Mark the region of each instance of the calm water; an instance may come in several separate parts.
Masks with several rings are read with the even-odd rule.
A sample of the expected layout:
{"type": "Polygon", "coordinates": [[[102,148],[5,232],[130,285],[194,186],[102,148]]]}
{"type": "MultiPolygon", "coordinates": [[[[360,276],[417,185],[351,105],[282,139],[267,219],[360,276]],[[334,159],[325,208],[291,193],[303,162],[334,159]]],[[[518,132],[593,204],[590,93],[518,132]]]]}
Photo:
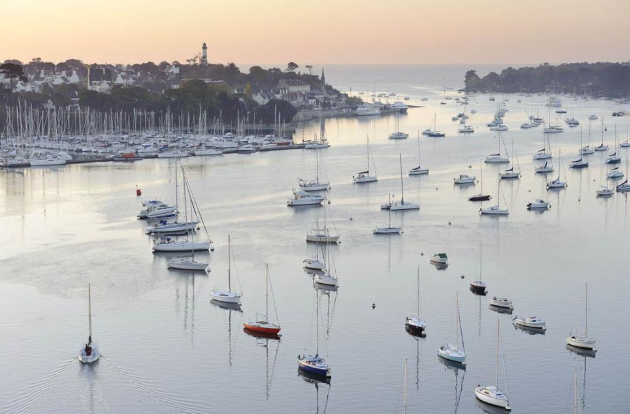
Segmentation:
{"type": "MultiPolygon", "coordinates": [[[[629,337],[630,209],[628,195],[618,194],[607,200],[595,198],[595,192],[606,179],[605,153],[590,155],[590,168],[576,172],[567,168],[580,144],[580,127],[550,138],[557,172],[559,148],[569,188],[552,194],[544,190],[545,178],[534,175],[532,156],[542,145],[542,129],[519,130],[527,109],[545,116],[544,97],[522,98],[520,105],[512,95],[505,121],[511,129],[503,135],[509,150],[513,141],[522,173],[521,180],[501,183],[501,204],[510,207],[509,218],[479,217],[479,205],[466,200],[481,187],[454,188],[453,177],[463,172],[479,176],[479,162],[498,147],[497,140],[484,124],[490,121],[496,105],[483,95],[471,99],[473,135],[459,136],[450,117],[463,110],[453,101],[439,106],[440,74],[435,74],[428,90],[422,77],[409,74],[388,82],[343,82],[341,73],[337,84],[354,90],[399,91],[428,107],[413,109],[400,118],[401,129],[413,135],[408,141],[387,141],[396,118],[328,120],[327,133],[333,147],[320,152],[322,173],[332,181],[330,212],[343,243],[331,249],[340,283],[339,292],[317,293],[301,262],[316,251],[304,242],[306,233],[323,214],[323,208],[290,209],[284,205],[298,179],[314,175],[315,153],[303,150],[183,160],[217,250],[205,256],[213,268],[209,276],[166,270],[168,256],[151,253],[151,242],[135,217],[141,206],[134,192],[137,184],[146,196],[174,202],[174,160],[147,160],[133,164],[93,164],[0,172],[0,315],[1,413],[134,412],[146,413],[339,412],[385,413],[402,411],[404,360],[408,360],[408,404],[412,413],[482,413],[472,393],[477,383],[493,384],[496,325],[500,319],[511,404],[515,413],[573,412],[573,371],[578,370],[579,401],[586,413],[626,412],[630,404],[627,341],[629,337]],[[398,156],[402,154],[404,171],[417,164],[416,131],[427,128],[435,114],[446,139],[421,138],[422,164],[430,169],[430,176],[404,177],[405,199],[420,203],[421,210],[392,214],[392,222],[405,228],[399,237],[374,237],[370,231],[388,218],[379,208],[390,192],[400,195],[398,156]],[[509,316],[490,311],[487,300],[470,294],[468,284],[479,275],[480,239],[483,243],[483,277],[490,293],[514,299],[515,314],[540,316],[548,322],[546,335],[531,335],[513,328],[509,316]],[[264,308],[264,264],[268,262],[283,335],[281,341],[255,339],[242,331],[242,323],[264,308]],[[296,355],[315,351],[315,300],[320,302],[320,353],[327,355],[332,367],[331,385],[310,383],[297,374],[296,355]],[[238,278],[233,282],[244,291],[242,312],[227,310],[209,303],[209,290],[227,286],[227,235],[232,236],[238,278]],[[455,340],[455,295],[458,291],[469,368],[460,372],[441,363],[435,352],[445,339],[455,340]],[[589,335],[596,338],[599,351],[594,359],[567,351],[564,338],[573,328],[584,329],[584,283],[589,282],[589,335]],[[75,358],[87,335],[87,284],[92,283],[94,335],[103,356],[94,366],[82,366],[75,358]],[[404,321],[416,308],[416,267],[421,273],[421,313],[428,326],[428,337],[419,340],[405,333],[404,321]],[[379,183],[353,186],[351,176],[365,167],[367,134],[371,139],[379,183]],[[536,214],[525,209],[526,203],[542,195],[552,203],[551,210],[536,214]],[[451,266],[439,271],[428,262],[431,254],[444,251],[450,256],[451,266]]],[[[582,122],[586,145],[589,113],[605,116],[605,142],[614,145],[612,110],[619,108],[610,101],[577,101],[566,98],[563,105],[582,122]]],[[[496,202],[499,166],[485,166],[484,189],[496,202]]],[[[617,133],[626,140],[626,119],[618,118],[617,133]]],[[[593,122],[593,141],[600,142],[599,122],[593,122]]],[[[624,172],[629,150],[620,149],[624,172]]],[[[312,138],[313,128],[306,125],[303,135],[312,138]]],[[[333,69],[326,74],[334,84],[333,69]]]]}

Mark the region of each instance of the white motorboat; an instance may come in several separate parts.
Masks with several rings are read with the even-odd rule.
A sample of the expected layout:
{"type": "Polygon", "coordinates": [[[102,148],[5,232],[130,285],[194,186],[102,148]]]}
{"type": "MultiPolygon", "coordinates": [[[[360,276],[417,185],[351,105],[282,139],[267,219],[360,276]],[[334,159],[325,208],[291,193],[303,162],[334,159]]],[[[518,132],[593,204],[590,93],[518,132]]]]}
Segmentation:
{"type": "MultiPolygon", "coordinates": [[[[475,394],[476,398],[483,402],[494,406],[503,408],[506,410],[511,410],[509,403],[509,398],[507,394],[503,392],[498,388],[499,382],[500,351],[501,342],[500,329],[500,323],[497,319],[497,338],[495,362],[495,385],[485,386],[479,386],[475,388],[475,394]]],[[[507,387],[507,379],[506,377],[505,382],[507,387]]]]}
{"type": "Polygon", "coordinates": [[[509,129],[506,125],[500,124],[492,127],[490,127],[490,131],[508,131],[509,129]]]}
{"type": "Polygon", "coordinates": [[[79,352],[78,358],[80,362],[85,363],[92,363],[96,361],[100,358],[100,354],[98,345],[92,341],[92,329],[91,306],[91,286],[92,285],[88,284],[88,304],[89,332],[88,341],[86,344],[79,352]]]}
{"type": "Polygon", "coordinates": [[[619,167],[613,167],[607,174],[607,178],[610,179],[615,180],[620,179],[624,177],[624,173],[620,170],[619,171],[619,167]]]}
{"type": "Polygon", "coordinates": [[[558,125],[556,125],[552,126],[546,127],[543,129],[544,133],[548,134],[555,133],[559,133],[563,132],[563,128],[562,127],[558,125]]]}
{"type": "Polygon", "coordinates": [[[182,151],[165,151],[163,152],[159,152],[157,156],[161,159],[162,158],[184,158],[189,157],[189,153],[182,151]]]}
{"type": "Polygon", "coordinates": [[[231,236],[228,236],[228,289],[224,291],[215,289],[210,293],[210,299],[219,302],[235,304],[241,304],[241,294],[232,291],[231,284],[231,236]]]}
{"type": "Polygon", "coordinates": [[[454,178],[454,184],[459,185],[475,184],[476,179],[473,175],[472,177],[464,174],[460,174],[458,177],[454,178]]]}
{"type": "Polygon", "coordinates": [[[250,144],[246,144],[240,147],[239,146],[238,153],[241,154],[249,154],[254,153],[258,150],[257,149],[254,145],[250,144]]]}
{"type": "Polygon", "coordinates": [[[323,201],[327,198],[318,194],[311,194],[307,192],[301,190],[297,190],[293,189],[294,198],[287,200],[287,206],[298,206],[317,205],[321,205],[323,201]]]}
{"type": "Polygon", "coordinates": [[[609,197],[613,196],[613,190],[605,186],[601,186],[600,185],[601,189],[596,191],[597,198],[598,197],[609,197]]]}
{"type": "Polygon", "coordinates": [[[489,303],[492,306],[500,308],[509,309],[513,309],[513,304],[512,300],[504,297],[498,297],[494,296],[490,298],[489,303]]]}
{"type": "Polygon", "coordinates": [[[38,158],[32,158],[29,160],[31,167],[38,167],[57,166],[66,165],[66,158],[61,156],[57,156],[47,155],[49,156],[38,158]]]}
{"type": "Polygon", "coordinates": [[[456,338],[455,345],[446,342],[438,348],[437,352],[438,356],[447,360],[455,362],[460,364],[465,365],[466,356],[463,338],[463,332],[462,328],[458,302],[458,294],[456,300],[456,338]],[[459,344],[459,338],[461,332],[461,338],[462,348],[460,349],[458,348],[459,344]]]}
{"type": "Polygon", "coordinates": [[[536,200],[527,204],[527,209],[530,210],[545,210],[551,208],[551,203],[547,202],[542,199],[536,199],[536,200]]]}
{"type": "Polygon", "coordinates": [[[521,317],[517,315],[513,319],[512,321],[514,325],[526,328],[537,329],[542,331],[546,331],[546,325],[544,320],[540,318],[535,316],[525,317],[521,317]]]}
{"type": "Polygon", "coordinates": [[[624,148],[630,148],[630,142],[627,138],[627,140],[620,143],[619,146],[619,147],[624,148]]]}
{"type": "Polygon", "coordinates": [[[474,128],[468,125],[463,125],[458,128],[458,133],[474,133],[474,128]]]}
{"type": "Polygon", "coordinates": [[[449,264],[448,257],[446,253],[437,253],[433,255],[432,255],[430,259],[430,262],[444,265],[448,265],[449,264]]]}
{"type": "Polygon", "coordinates": [[[307,142],[304,147],[304,149],[316,149],[314,150],[329,148],[330,144],[326,141],[310,141],[312,142],[307,142]]]}
{"type": "Polygon", "coordinates": [[[197,156],[213,156],[222,155],[223,151],[220,149],[207,148],[205,149],[199,149],[194,151],[194,155],[197,156]]]}
{"type": "Polygon", "coordinates": [[[359,116],[377,116],[381,114],[381,109],[379,105],[363,105],[365,106],[358,107],[355,113],[359,116]]]}
{"type": "Polygon", "coordinates": [[[408,135],[410,134],[402,132],[398,131],[400,132],[394,132],[389,135],[389,139],[396,140],[402,139],[406,139],[410,136],[408,135]]]}
{"type": "Polygon", "coordinates": [[[489,207],[480,209],[480,214],[485,215],[501,215],[505,216],[509,215],[509,210],[507,209],[501,209],[499,205],[489,207]]]}
{"type": "Polygon", "coordinates": [[[208,263],[204,263],[198,262],[194,260],[194,256],[189,257],[181,257],[173,258],[168,262],[167,267],[173,269],[185,270],[196,271],[205,271],[208,267],[208,263]]]}
{"type": "Polygon", "coordinates": [[[568,345],[582,349],[596,351],[595,345],[596,343],[595,339],[588,337],[588,296],[587,283],[585,286],[585,331],[583,336],[580,336],[576,333],[571,332],[571,334],[565,338],[568,345]]]}

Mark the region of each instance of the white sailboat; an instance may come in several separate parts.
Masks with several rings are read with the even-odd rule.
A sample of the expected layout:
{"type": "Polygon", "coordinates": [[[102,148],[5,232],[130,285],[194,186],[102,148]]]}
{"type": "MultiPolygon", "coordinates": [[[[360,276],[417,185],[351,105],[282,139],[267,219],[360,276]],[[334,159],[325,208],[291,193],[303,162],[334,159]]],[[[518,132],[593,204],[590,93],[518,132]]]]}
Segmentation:
{"type": "Polygon", "coordinates": [[[372,158],[372,164],[374,165],[373,158],[371,153],[369,139],[369,135],[367,138],[367,167],[366,171],[358,172],[357,176],[353,176],[353,182],[359,184],[372,182],[376,182],[378,180],[376,174],[374,167],[374,175],[370,175],[370,158],[372,158]]]}
{"type": "Polygon", "coordinates": [[[420,208],[419,204],[412,203],[404,200],[404,186],[402,168],[402,157],[399,153],[400,171],[401,193],[401,197],[400,201],[396,201],[392,202],[390,198],[387,204],[381,205],[381,209],[388,209],[392,211],[414,210],[418,210],[420,208]]]}
{"type": "Polygon", "coordinates": [[[514,144],[512,140],[512,159],[511,163],[512,167],[499,174],[501,179],[517,179],[521,177],[520,166],[519,162],[518,161],[518,155],[517,158],[517,162],[518,170],[514,171],[514,154],[515,156],[514,144]]]}
{"type": "Polygon", "coordinates": [[[324,268],[321,273],[317,273],[313,275],[313,280],[315,284],[331,287],[338,288],[338,279],[333,273],[331,263],[330,250],[330,242],[328,242],[323,245],[326,247],[326,251],[324,257],[326,259],[324,268]]]}
{"type": "Polygon", "coordinates": [[[311,230],[306,236],[306,242],[325,243],[338,243],[340,237],[339,234],[332,235],[328,230],[327,223],[327,217],[328,217],[326,205],[324,203],[324,224],[323,228],[319,228],[319,219],[316,220],[316,228],[311,230]]]}
{"type": "MultiPolygon", "coordinates": [[[[388,213],[388,224],[385,228],[385,226],[377,227],[377,228],[373,230],[373,234],[400,234],[402,230],[400,227],[392,227],[391,222],[391,209],[387,207],[388,213]]],[[[391,194],[389,194],[388,197],[390,200],[388,202],[391,206],[391,194]]]]}
{"type": "Polygon", "coordinates": [[[409,173],[410,176],[419,175],[425,175],[429,173],[429,169],[423,168],[421,167],[420,158],[420,140],[419,131],[418,134],[418,140],[417,138],[418,144],[418,166],[410,170],[409,173]]]}
{"type": "MultiPolygon", "coordinates": [[[[506,410],[511,410],[509,403],[509,398],[507,392],[507,388],[505,393],[498,388],[499,381],[500,343],[501,345],[500,336],[500,323],[497,319],[497,335],[496,356],[495,385],[483,386],[479,386],[475,388],[475,394],[476,398],[485,403],[495,406],[503,408],[506,410]]],[[[506,387],[507,385],[507,379],[506,381],[506,387]]]]}
{"type": "Polygon", "coordinates": [[[316,179],[305,179],[299,178],[299,188],[303,191],[309,192],[312,191],[325,191],[330,189],[330,182],[322,180],[320,182],[319,165],[319,157],[318,150],[319,149],[315,148],[316,164],[316,179]]]}
{"type": "Polygon", "coordinates": [[[595,347],[596,340],[588,337],[588,287],[585,283],[585,329],[584,336],[580,336],[576,333],[571,332],[571,334],[565,338],[568,345],[579,348],[594,351],[598,351],[595,347]]]}
{"type": "Polygon", "coordinates": [[[455,345],[446,342],[438,348],[437,352],[438,356],[445,359],[465,365],[466,356],[461,323],[461,319],[459,310],[458,297],[457,293],[456,300],[456,338],[455,345]],[[461,336],[462,348],[460,349],[458,348],[459,342],[459,338],[461,332],[461,336]]]}
{"type": "Polygon", "coordinates": [[[500,206],[500,180],[498,180],[497,187],[497,205],[485,208],[480,208],[479,213],[483,215],[506,216],[509,215],[509,208],[502,209],[500,206]]]}
{"type": "MultiPolygon", "coordinates": [[[[565,181],[561,181],[560,176],[561,171],[562,173],[561,164],[561,150],[559,150],[558,162],[559,164],[559,170],[557,178],[548,182],[547,185],[547,189],[560,189],[564,188],[568,185],[565,181]]],[[[566,173],[565,176],[566,178],[566,173]]]]}
{"type": "Polygon", "coordinates": [[[232,291],[231,284],[231,236],[228,236],[228,290],[224,291],[214,289],[210,294],[212,300],[219,302],[235,304],[241,304],[241,294],[232,291]]]}
{"type": "Polygon", "coordinates": [[[395,115],[395,132],[394,132],[389,135],[389,139],[396,140],[403,139],[407,139],[409,136],[409,134],[400,131],[400,122],[399,117],[400,112],[397,111],[395,115]]]}
{"type": "Polygon", "coordinates": [[[498,139],[499,149],[498,153],[494,154],[491,154],[487,156],[484,162],[487,163],[498,164],[505,163],[509,163],[510,161],[508,157],[507,156],[507,149],[506,152],[506,156],[502,156],[501,153],[501,135],[499,132],[498,139]]]}
{"type": "Polygon", "coordinates": [[[88,308],[89,330],[88,342],[86,344],[79,352],[78,358],[80,362],[85,363],[91,363],[97,361],[100,357],[99,347],[96,343],[92,341],[92,326],[91,303],[91,286],[92,285],[88,284],[88,308]]]}

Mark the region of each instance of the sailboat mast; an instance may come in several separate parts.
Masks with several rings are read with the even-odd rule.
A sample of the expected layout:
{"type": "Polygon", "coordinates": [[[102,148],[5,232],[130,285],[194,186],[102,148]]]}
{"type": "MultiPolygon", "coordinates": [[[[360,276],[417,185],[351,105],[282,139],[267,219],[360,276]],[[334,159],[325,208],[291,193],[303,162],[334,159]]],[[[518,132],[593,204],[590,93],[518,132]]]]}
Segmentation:
{"type": "Polygon", "coordinates": [[[496,360],[496,370],[495,383],[497,388],[499,386],[498,382],[499,368],[499,356],[500,336],[500,324],[498,319],[497,322],[497,339],[496,360]]]}
{"type": "Polygon", "coordinates": [[[417,317],[419,317],[420,313],[420,301],[419,297],[420,289],[420,274],[419,267],[418,265],[417,272],[417,317]]]}
{"type": "Polygon", "coordinates": [[[585,285],[585,337],[588,337],[588,295],[587,282],[585,285]]]}
{"type": "Polygon", "coordinates": [[[403,183],[402,166],[402,156],[403,155],[399,154],[400,168],[400,172],[401,190],[401,204],[404,204],[404,187],[403,183]]]}
{"type": "Polygon", "coordinates": [[[268,264],[266,264],[265,280],[266,290],[266,294],[265,298],[266,300],[266,305],[265,322],[268,322],[268,289],[269,275],[268,264]]]}
{"type": "Polygon", "coordinates": [[[319,353],[319,296],[317,290],[316,291],[316,355],[320,354],[319,353]]]}
{"type": "Polygon", "coordinates": [[[88,298],[89,318],[89,339],[88,343],[91,344],[92,330],[91,308],[91,286],[89,283],[88,288],[88,298]]]}
{"type": "Polygon", "coordinates": [[[229,234],[228,239],[228,291],[232,292],[231,291],[231,237],[229,234]]]}
{"type": "Polygon", "coordinates": [[[456,346],[458,345],[459,341],[459,330],[458,321],[459,317],[458,300],[458,291],[456,294],[456,346]]]}
{"type": "Polygon", "coordinates": [[[388,203],[390,207],[388,210],[388,226],[391,230],[391,194],[388,194],[388,203]]]}

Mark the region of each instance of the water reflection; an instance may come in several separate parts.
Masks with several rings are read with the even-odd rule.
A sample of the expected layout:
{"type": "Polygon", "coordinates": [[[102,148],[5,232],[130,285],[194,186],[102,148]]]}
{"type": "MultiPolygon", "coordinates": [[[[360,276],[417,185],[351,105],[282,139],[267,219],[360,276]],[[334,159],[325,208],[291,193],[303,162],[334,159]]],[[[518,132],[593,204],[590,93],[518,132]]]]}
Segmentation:
{"type": "Polygon", "coordinates": [[[454,396],[454,414],[458,411],[462,395],[466,371],[466,365],[459,364],[453,361],[447,360],[438,356],[438,360],[445,366],[445,370],[454,372],[455,379],[454,396]],[[461,381],[458,379],[460,371],[462,371],[461,381]]]}
{"type": "Polygon", "coordinates": [[[242,326],[242,312],[241,305],[236,303],[229,303],[210,300],[210,303],[215,306],[224,309],[228,312],[228,362],[230,367],[232,366],[233,362],[232,332],[233,327],[232,326],[232,313],[236,312],[241,314],[241,319],[238,324],[238,326],[242,326]]]}
{"type": "Polygon", "coordinates": [[[330,379],[322,376],[317,376],[307,372],[298,369],[298,375],[306,382],[314,385],[316,393],[316,409],[315,413],[326,413],[327,408],[328,404],[331,385],[330,383],[330,379]],[[324,401],[321,408],[320,405],[320,387],[326,388],[326,393],[324,401]]]}
{"type": "Polygon", "coordinates": [[[267,400],[269,399],[276,363],[278,356],[280,344],[280,336],[276,334],[269,334],[254,332],[248,330],[244,327],[243,332],[255,339],[255,343],[257,347],[261,347],[265,349],[266,360],[265,365],[266,380],[265,383],[265,395],[267,400]],[[269,353],[270,344],[276,344],[273,359],[270,366],[270,358],[269,353]]]}

